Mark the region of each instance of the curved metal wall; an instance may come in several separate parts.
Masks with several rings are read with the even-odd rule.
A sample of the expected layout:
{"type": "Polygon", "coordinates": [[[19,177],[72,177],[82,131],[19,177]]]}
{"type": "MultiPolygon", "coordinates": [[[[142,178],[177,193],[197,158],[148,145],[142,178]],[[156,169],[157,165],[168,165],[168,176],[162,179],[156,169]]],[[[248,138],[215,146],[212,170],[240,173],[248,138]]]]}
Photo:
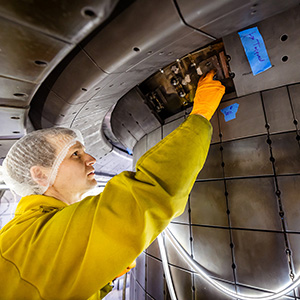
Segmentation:
{"type": "MultiPolygon", "coordinates": [[[[190,196],[185,212],[171,223],[170,228],[180,242],[193,258],[205,268],[209,274],[234,291],[254,296],[265,295],[287,284],[300,273],[300,222],[299,218],[300,208],[299,204],[300,184],[300,138],[297,119],[300,120],[300,83],[252,94],[243,97],[223,100],[212,121],[214,133],[210,150],[205,166],[199,175],[190,196]],[[239,106],[235,119],[226,122],[221,109],[230,106],[237,102],[239,106]]],[[[169,299],[158,246],[156,240],[138,259],[131,283],[131,299],[169,299]]],[[[198,276],[184,261],[166,237],[165,239],[169,265],[178,299],[234,299],[222,294],[198,276]]],[[[188,112],[184,112],[169,119],[165,125],[146,135],[137,144],[134,149],[134,161],[166,135],[179,126],[188,112]]],[[[297,291],[279,299],[297,299],[297,291]]]]}

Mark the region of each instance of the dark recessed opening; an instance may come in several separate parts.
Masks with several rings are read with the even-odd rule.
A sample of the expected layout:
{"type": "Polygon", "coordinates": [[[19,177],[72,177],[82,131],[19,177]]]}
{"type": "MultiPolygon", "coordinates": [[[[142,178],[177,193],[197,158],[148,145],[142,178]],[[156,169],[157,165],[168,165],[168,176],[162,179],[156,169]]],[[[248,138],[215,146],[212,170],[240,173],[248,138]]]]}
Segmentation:
{"type": "Polygon", "coordinates": [[[283,62],[287,62],[288,60],[288,56],[283,56],[282,59],[283,62]]]}
{"type": "Polygon", "coordinates": [[[48,65],[48,63],[44,61],[38,60],[34,61],[34,62],[36,65],[44,67],[48,65]]]}
{"type": "Polygon", "coordinates": [[[139,52],[141,50],[137,47],[135,47],[132,49],[136,52],[139,52]]]}
{"type": "Polygon", "coordinates": [[[280,39],[282,42],[286,41],[288,39],[288,35],[284,34],[283,34],[280,39]]]}
{"type": "Polygon", "coordinates": [[[12,116],[11,119],[15,120],[19,120],[20,118],[21,117],[12,116]]]}
{"type": "Polygon", "coordinates": [[[96,13],[90,8],[83,8],[82,12],[83,16],[88,18],[92,18],[96,17],[96,13]]]}
{"type": "Polygon", "coordinates": [[[81,90],[86,92],[88,90],[85,88],[81,88],[81,90]]]}
{"type": "Polygon", "coordinates": [[[19,134],[21,132],[19,131],[13,131],[14,134],[19,134]]]}
{"type": "Polygon", "coordinates": [[[28,95],[24,93],[23,93],[14,93],[13,95],[17,97],[24,97],[28,95]]]}

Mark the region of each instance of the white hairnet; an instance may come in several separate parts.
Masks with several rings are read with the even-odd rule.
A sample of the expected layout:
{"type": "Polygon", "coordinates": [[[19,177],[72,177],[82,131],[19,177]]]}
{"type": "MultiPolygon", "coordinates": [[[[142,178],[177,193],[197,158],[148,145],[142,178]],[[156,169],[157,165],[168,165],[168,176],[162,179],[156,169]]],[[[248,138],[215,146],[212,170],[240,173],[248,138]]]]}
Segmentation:
{"type": "Polygon", "coordinates": [[[34,131],[28,134],[15,143],[11,148],[3,162],[2,173],[2,177],[7,186],[16,193],[21,196],[25,196],[33,194],[43,194],[54,182],[60,165],[64,159],[69,149],[78,141],[83,145],[84,145],[83,139],[81,133],[77,130],[66,128],[51,128],[34,131]],[[32,178],[30,170],[34,166],[39,166],[49,168],[50,172],[47,178],[47,186],[41,186],[32,178]]]}

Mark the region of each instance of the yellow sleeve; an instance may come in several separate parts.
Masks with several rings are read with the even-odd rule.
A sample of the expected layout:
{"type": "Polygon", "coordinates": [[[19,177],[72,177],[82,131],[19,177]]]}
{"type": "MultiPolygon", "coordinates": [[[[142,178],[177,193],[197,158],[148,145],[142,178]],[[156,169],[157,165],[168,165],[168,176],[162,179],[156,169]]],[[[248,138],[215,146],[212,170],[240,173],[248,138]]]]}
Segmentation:
{"type": "Polygon", "coordinates": [[[46,221],[36,221],[43,222],[41,231],[36,236],[22,264],[27,271],[26,275],[35,286],[39,287],[41,295],[46,299],[86,299],[113,279],[133,261],[156,237],[168,224],[172,218],[182,213],[185,207],[187,199],[198,173],[204,164],[208,151],[211,138],[211,125],[205,118],[192,114],[183,124],[141,157],[136,166],[137,172],[124,172],[116,176],[108,182],[102,194],[94,197],[88,197],[82,201],[62,209],[46,221]]]}

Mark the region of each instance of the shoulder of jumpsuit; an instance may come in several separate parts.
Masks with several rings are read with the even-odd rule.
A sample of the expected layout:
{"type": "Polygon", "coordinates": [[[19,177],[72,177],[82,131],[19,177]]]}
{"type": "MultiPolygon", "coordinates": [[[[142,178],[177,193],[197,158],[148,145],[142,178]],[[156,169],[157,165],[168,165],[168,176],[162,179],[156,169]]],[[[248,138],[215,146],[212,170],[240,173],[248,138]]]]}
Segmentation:
{"type": "Polygon", "coordinates": [[[48,207],[60,209],[68,206],[67,204],[59,200],[49,196],[41,195],[31,195],[23,197],[22,197],[17,206],[15,213],[16,216],[24,213],[27,211],[40,209],[42,207],[48,207]]]}

